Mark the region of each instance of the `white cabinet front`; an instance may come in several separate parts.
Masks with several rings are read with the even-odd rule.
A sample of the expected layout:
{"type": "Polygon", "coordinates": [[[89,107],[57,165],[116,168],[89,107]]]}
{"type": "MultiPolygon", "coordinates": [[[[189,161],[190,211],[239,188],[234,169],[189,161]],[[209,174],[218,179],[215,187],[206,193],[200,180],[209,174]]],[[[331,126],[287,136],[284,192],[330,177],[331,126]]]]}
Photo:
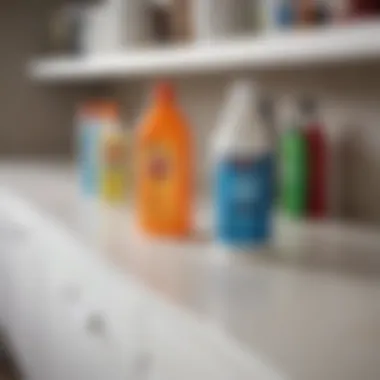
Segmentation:
{"type": "Polygon", "coordinates": [[[0,249],[0,283],[1,321],[9,333],[12,345],[24,375],[31,380],[237,380],[278,380],[276,376],[253,357],[240,351],[233,341],[219,332],[208,323],[183,309],[178,308],[146,289],[137,281],[116,270],[58,228],[53,228],[37,215],[23,212],[12,222],[0,220],[0,239],[4,243],[0,249]]]}
{"type": "Polygon", "coordinates": [[[156,311],[153,323],[151,347],[153,352],[148,380],[155,380],[232,380],[250,380],[254,379],[263,380],[279,380],[278,376],[251,353],[242,351],[232,338],[225,336],[215,327],[211,327],[209,323],[182,310],[165,303],[156,303],[156,311]]]}
{"type": "Polygon", "coordinates": [[[50,309],[49,314],[51,343],[51,380],[81,379],[118,380],[132,379],[141,352],[140,347],[141,337],[145,330],[144,322],[145,298],[133,284],[113,273],[93,258],[84,256],[84,253],[65,254],[52,261],[48,272],[50,280],[49,293],[49,301],[50,309]]]}
{"type": "MultiPolygon", "coordinates": [[[[12,344],[11,348],[17,356],[21,371],[27,374],[29,378],[38,380],[45,377],[45,362],[48,349],[48,338],[46,332],[46,327],[49,322],[47,312],[47,275],[45,263],[41,254],[43,249],[34,235],[32,229],[26,226],[21,226],[14,224],[12,233],[17,239],[11,244],[7,244],[7,250],[3,254],[2,261],[6,272],[5,283],[6,294],[5,317],[5,328],[12,344]]],[[[9,223],[8,228],[13,224],[9,223]]]]}

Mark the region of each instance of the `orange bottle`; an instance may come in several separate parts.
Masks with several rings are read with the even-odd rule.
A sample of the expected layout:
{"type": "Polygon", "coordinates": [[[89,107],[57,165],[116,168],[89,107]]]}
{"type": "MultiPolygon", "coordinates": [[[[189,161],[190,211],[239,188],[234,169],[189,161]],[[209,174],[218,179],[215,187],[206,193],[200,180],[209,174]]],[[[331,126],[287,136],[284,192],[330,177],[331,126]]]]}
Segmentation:
{"type": "Polygon", "coordinates": [[[164,236],[181,237],[188,235],[191,229],[192,185],[192,143],[187,123],[176,105],[174,89],[167,83],[160,83],[155,87],[153,104],[144,119],[137,132],[137,181],[136,196],[138,217],[139,223],[143,230],[152,235],[164,236]]]}

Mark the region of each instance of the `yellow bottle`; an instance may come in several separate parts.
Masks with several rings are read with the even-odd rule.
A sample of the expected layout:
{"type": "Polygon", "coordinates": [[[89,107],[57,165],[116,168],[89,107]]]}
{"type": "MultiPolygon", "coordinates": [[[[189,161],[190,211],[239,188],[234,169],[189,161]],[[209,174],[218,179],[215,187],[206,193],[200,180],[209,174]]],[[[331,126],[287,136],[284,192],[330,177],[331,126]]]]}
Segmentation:
{"type": "Polygon", "coordinates": [[[123,131],[121,126],[118,108],[115,103],[103,103],[100,110],[100,115],[103,125],[103,129],[101,147],[101,160],[102,164],[101,175],[101,187],[102,199],[108,203],[122,203],[126,201],[128,186],[129,175],[128,164],[128,141],[127,136],[123,131]]]}

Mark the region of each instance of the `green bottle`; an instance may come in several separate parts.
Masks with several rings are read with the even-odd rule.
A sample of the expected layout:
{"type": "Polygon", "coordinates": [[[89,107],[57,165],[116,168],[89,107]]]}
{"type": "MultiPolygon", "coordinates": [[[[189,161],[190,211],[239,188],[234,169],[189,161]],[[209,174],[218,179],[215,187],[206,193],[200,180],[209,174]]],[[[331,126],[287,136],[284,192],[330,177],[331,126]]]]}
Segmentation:
{"type": "Polygon", "coordinates": [[[307,141],[301,128],[296,126],[288,129],[283,133],[280,139],[280,170],[281,174],[280,187],[280,201],[281,207],[285,214],[291,217],[300,218],[306,214],[307,203],[307,177],[308,173],[307,152],[307,141]]]}

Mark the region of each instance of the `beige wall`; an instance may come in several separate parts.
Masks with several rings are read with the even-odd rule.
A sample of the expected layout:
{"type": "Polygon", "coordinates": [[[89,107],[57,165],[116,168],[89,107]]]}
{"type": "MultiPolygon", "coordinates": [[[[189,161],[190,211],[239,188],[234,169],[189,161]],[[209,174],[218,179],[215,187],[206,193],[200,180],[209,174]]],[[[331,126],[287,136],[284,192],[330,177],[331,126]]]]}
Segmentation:
{"type": "MultiPolygon", "coordinates": [[[[380,129],[378,125],[380,118],[380,66],[374,63],[342,69],[338,67],[327,70],[310,70],[274,71],[259,75],[247,72],[248,76],[257,78],[263,86],[277,98],[305,93],[315,95],[320,102],[331,149],[330,197],[331,211],[333,215],[380,223],[380,129]]],[[[29,82],[25,69],[29,57],[42,52],[44,43],[44,24],[48,10],[53,1],[43,0],[0,0],[0,155],[70,155],[72,151],[73,116],[75,104],[95,92],[95,88],[64,86],[51,87],[29,82]]],[[[186,78],[177,81],[181,102],[193,125],[196,144],[196,158],[199,188],[207,194],[209,187],[210,167],[208,157],[210,142],[210,134],[221,106],[225,90],[233,74],[225,76],[186,78]]],[[[146,102],[146,96],[150,82],[137,80],[133,83],[108,86],[107,94],[116,94],[122,103],[128,125],[135,125],[137,117],[146,102]]]]}
{"type": "Polygon", "coordinates": [[[20,155],[69,154],[72,144],[72,118],[73,108],[78,98],[83,97],[84,89],[79,92],[71,88],[56,89],[46,88],[30,82],[26,75],[26,65],[29,58],[43,50],[46,15],[53,1],[29,0],[0,0],[0,7],[0,148],[0,155],[20,155]]]}

